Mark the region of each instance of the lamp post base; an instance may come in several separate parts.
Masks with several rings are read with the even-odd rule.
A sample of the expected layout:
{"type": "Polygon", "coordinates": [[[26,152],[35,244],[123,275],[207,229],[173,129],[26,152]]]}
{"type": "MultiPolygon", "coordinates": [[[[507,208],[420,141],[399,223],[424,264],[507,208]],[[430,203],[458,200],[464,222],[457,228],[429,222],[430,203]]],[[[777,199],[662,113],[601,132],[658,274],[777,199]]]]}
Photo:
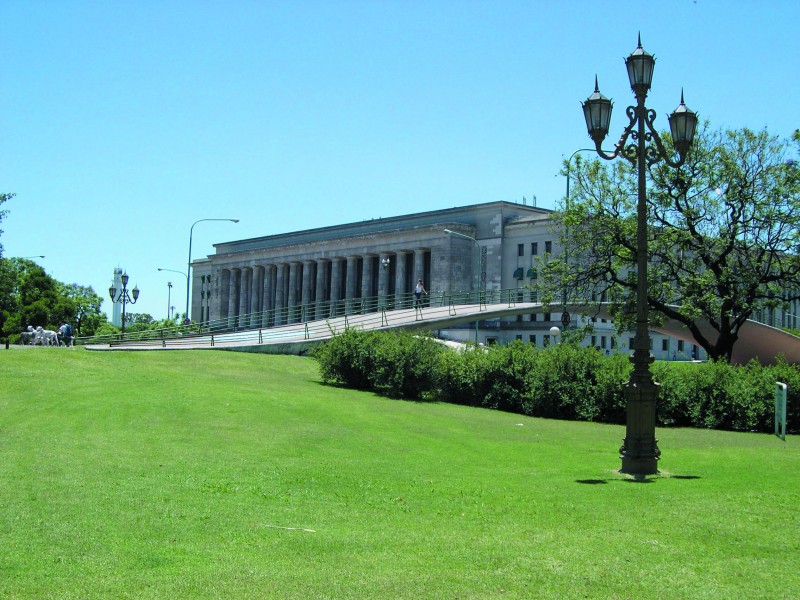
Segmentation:
{"type": "Polygon", "coordinates": [[[625,385],[625,394],[627,402],[626,435],[620,448],[620,457],[622,461],[620,472],[630,474],[643,475],[656,474],[658,470],[658,461],[661,455],[655,436],[656,402],[659,392],[659,384],[651,381],[629,382],[625,385]]]}

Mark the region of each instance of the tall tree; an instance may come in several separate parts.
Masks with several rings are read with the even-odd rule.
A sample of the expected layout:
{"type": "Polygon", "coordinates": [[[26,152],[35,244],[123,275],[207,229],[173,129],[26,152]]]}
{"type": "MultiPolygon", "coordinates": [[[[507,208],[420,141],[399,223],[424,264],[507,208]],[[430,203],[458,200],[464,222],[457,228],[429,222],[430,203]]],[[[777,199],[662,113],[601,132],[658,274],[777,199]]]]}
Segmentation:
{"type": "Polygon", "coordinates": [[[91,286],[83,286],[76,283],[67,285],[61,284],[62,292],[63,296],[70,299],[74,304],[75,310],[69,322],[73,323],[76,331],[76,335],[83,336],[93,335],[99,326],[107,320],[101,311],[101,306],[103,301],[102,297],[95,293],[91,286]]]}
{"type": "MultiPolygon", "coordinates": [[[[698,136],[685,164],[677,170],[658,162],[648,170],[648,210],[650,262],[647,300],[655,322],[666,317],[684,324],[713,360],[730,360],[741,327],[755,312],[800,298],[800,176],[792,155],[792,141],[780,139],[764,130],[711,131],[706,124],[698,136]],[[700,325],[704,321],[711,325],[712,335],[700,325]]],[[[609,164],[578,160],[572,170],[575,192],[555,218],[561,223],[562,243],[567,252],[547,265],[543,285],[552,294],[566,285],[574,297],[606,297],[611,301],[619,328],[627,328],[633,319],[636,290],[636,175],[626,160],[609,164]]],[[[794,133],[794,146],[800,146],[800,133],[794,133]]]]}
{"type": "MultiPolygon", "coordinates": [[[[0,193],[0,205],[13,198],[16,195],[13,193],[0,193]]],[[[0,210],[0,222],[2,222],[3,218],[7,215],[8,211],[6,210],[0,210]]],[[[0,242],[0,258],[2,258],[3,252],[3,246],[0,242]]],[[[3,232],[0,228],[0,236],[3,232]]]]}

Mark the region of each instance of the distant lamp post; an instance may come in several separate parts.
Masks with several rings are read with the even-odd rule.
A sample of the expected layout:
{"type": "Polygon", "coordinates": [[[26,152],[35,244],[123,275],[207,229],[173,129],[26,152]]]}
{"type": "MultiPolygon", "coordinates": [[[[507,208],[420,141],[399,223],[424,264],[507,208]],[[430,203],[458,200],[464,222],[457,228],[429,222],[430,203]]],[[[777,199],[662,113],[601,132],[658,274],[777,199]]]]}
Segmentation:
{"type": "Polygon", "coordinates": [[[172,283],[171,281],[167,283],[168,291],[168,307],[167,320],[171,319],[170,318],[171,295],[172,283]]]}
{"type": "Polygon", "coordinates": [[[629,122],[611,154],[604,152],[600,146],[608,133],[613,102],[600,93],[596,78],[594,92],[582,105],[588,132],[600,157],[608,161],[622,156],[636,167],[638,172],[637,220],[637,276],[636,333],[633,344],[633,372],[625,387],[627,407],[626,436],[620,449],[621,472],[640,475],[658,473],[657,464],[661,454],[655,436],[656,405],[658,386],[653,379],[649,366],[654,360],[650,354],[647,271],[648,263],[646,184],[646,168],[661,160],[676,168],[682,165],[692,144],[697,123],[697,115],[685,106],[682,92],[680,106],[668,117],[673,144],[679,155],[678,160],[671,160],[653,123],[657,113],[645,107],[645,100],[651,85],[655,57],[643,50],[639,36],[638,48],[625,60],[631,87],[637,100],[636,106],[629,106],[626,111],[629,122]],[[629,136],[634,141],[626,146],[629,136]]]}
{"type": "MultiPolygon", "coordinates": [[[[478,250],[477,274],[478,303],[480,306],[480,293],[483,292],[481,283],[482,263],[482,253],[480,245],[476,239],[468,235],[453,231],[449,229],[442,230],[449,235],[460,237],[470,240],[475,244],[478,250]]],[[[475,345],[478,346],[479,340],[478,336],[479,334],[479,320],[475,320],[475,345]]]]}
{"type": "Polygon", "coordinates": [[[118,290],[112,285],[109,289],[109,293],[112,303],[122,303],[122,310],[121,331],[124,336],[125,331],[126,311],[126,306],[128,303],[135,304],[139,296],[139,291],[138,287],[134,287],[129,296],[127,288],[127,284],[129,280],[129,276],[125,273],[121,277],[122,289],[118,290]]]}
{"type": "Polygon", "coordinates": [[[561,333],[561,330],[556,326],[552,326],[549,330],[549,332],[553,339],[556,344],[558,343],[558,338],[561,333]]]}
{"type": "Polygon", "coordinates": [[[388,269],[390,265],[391,261],[389,257],[381,259],[381,264],[384,271],[388,269]]]}
{"type": "MultiPolygon", "coordinates": [[[[189,279],[188,274],[182,271],[166,268],[156,268],[160,272],[164,271],[169,272],[180,274],[186,278],[187,284],[187,288],[188,290],[189,279]]],[[[172,319],[172,316],[168,314],[168,318],[172,319]]],[[[168,313],[170,306],[168,302],[168,313]]],[[[174,307],[170,307],[173,309],[174,311],[174,307]]]]}
{"type": "Polygon", "coordinates": [[[194,226],[198,223],[206,221],[229,221],[235,223],[239,222],[239,218],[206,218],[197,220],[193,223],[190,229],[188,262],[187,268],[186,307],[185,319],[184,324],[188,325],[191,321],[189,316],[190,296],[190,280],[192,256],[192,238],[194,226]]]}

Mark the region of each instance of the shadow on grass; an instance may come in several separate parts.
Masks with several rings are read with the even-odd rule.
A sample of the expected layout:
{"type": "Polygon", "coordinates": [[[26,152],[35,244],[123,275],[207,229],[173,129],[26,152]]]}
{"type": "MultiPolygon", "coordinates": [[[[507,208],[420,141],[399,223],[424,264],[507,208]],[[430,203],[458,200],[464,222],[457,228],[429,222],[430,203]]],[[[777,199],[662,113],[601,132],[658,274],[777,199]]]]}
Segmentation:
{"type": "Polygon", "coordinates": [[[654,475],[633,475],[602,479],[583,479],[575,480],[576,483],[586,485],[601,485],[611,483],[640,483],[648,484],[653,483],[660,479],[692,480],[701,479],[699,476],[687,475],[674,475],[666,473],[659,473],[654,475]]]}

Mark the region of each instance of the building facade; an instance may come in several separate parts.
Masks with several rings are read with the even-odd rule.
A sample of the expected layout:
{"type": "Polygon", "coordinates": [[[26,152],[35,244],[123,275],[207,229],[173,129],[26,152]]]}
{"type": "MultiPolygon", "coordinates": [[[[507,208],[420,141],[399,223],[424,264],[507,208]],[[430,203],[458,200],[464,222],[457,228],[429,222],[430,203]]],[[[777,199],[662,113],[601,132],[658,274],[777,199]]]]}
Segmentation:
{"type": "MultiPolygon", "coordinates": [[[[236,327],[255,327],[326,318],[334,309],[372,297],[390,307],[409,297],[419,278],[431,294],[504,290],[514,290],[520,300],[536,301],[537,264],[541,256],[560,253],[559,238],[548,210],[509,202],[494,202],[215,244],[215,253],[192,263],[191,317],[194,321],[207,322],[226,319],[236,327]],[[272,315],[272,321],[265,323],[265,315],[272,315]]],[[[488,344],[520,340],[541,346],[550,342],[550,327],[561,326],[561,315],[542,312],[513,318],[481,321],[477,329],[478,342],[488,344]]],[[[605,351],[628,350],[633,334],[615,335],[612,323],[598,318],[593,336],[583,342],[605,351]]],[[[701,357],[699,348],[653,333],[653,354],[660,359],[701,357]]],[[[442,337],[463,341],[476,339],[474,326],[438,331],[442,337]]]]}

